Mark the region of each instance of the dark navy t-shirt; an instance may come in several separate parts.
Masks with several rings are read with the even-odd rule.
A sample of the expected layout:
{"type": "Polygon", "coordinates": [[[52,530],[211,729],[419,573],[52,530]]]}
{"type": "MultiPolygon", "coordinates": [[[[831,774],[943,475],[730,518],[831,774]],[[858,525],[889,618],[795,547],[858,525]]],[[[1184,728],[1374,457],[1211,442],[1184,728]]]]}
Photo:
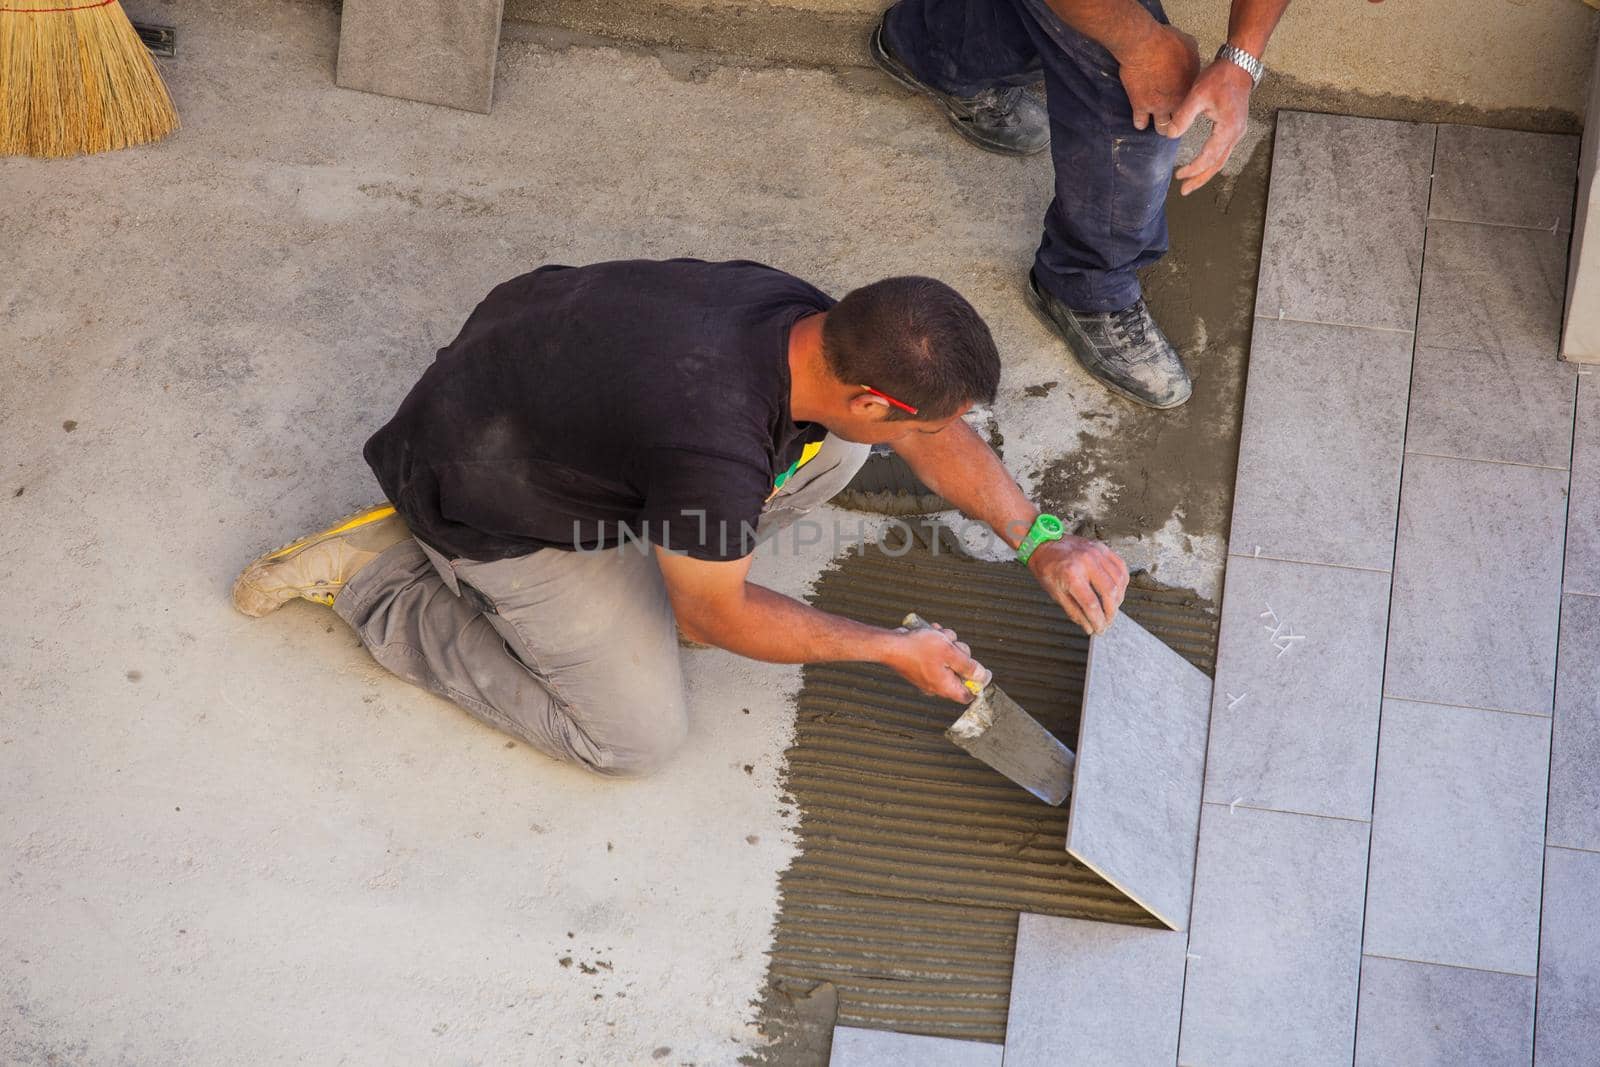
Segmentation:
{"type": "Polygon", "coordinates": [[[619,543],[624,534],[710,561],[740,558],[751,548],[740,532],[754,527],[774,484],[825,431],[820,424],[795,424],[789,414],[788,333],[796,320],[832,306],[834,300],[798,278],[753,262],[616,261],[583,267],[547,266],[500,285],[474,310],[456,339],[442,350],[387,424],[366,443],[364,457],[414,535],[448,557],[493,561],[547,548],[587,550],[619,543]]]}

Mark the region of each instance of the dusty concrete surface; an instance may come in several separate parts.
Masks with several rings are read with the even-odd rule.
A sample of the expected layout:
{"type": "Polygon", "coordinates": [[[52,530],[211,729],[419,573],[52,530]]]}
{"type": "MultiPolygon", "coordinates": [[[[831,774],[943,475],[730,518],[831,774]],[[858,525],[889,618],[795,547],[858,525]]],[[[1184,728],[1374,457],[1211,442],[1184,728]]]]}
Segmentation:
{"type": "MultiPolygon", "coordinates": [[[[890,273],[930,272],[961,288],[990,320],[1007,366],[994,416],[1009,460],[1030,489],[1089,433],[1102,477],[1073,483],[1128,556],[1168,582],[1214,593],[1223,544],[1213,517],[1226,514],[1238,363],[1202,361],[1201,376],[1217,379],[1216,428],[1195,431],[1216,456],[1180,494],[1118,485],[1160,430],[1084,377],[1023,303],[1021,288],[1051,184],[1047,161],[1002,159],[969,149],[917,100],[864,76],[715,64],[702,58],[509,41],[502,49],[494,114],[481,116],[335,89],[336,17],[325,2],[142,4],[180,28],[179,56],[165,67],[186,128],[164,145],[65,163],[0,160],[0,243],[21,266],[0,279],[1,591],[12,608],[0,622],[0,877],[0,1062],[323,1062],[730,1063],[759,1043],[753,1001],[765,977],[778,874],[792,859],[794,817],[779,784],[799,672],[703,651],[688,656],[692,734],[687,752],[656,780],[601,783],[532,753],[379,670],[329,612],[301,603],[257,622],[234,615],[225,599],[233,573],[253,555],[376,496],[358,449],[490,285],[542,262],[682,254],[766,259],[837,292],[890,273]]],[[[1236,318],[1242,260],[1214,283],[1153,280],[1158,313],[1190,331],[1236,318]]],[[[762,559],[758,579],[800,593],[834,554],[823,544],[762,559]]]]}
{"type": "MultiPolygon", "coordinates": [[[[1346,93],[1461,108],[1468,112],[1520,111],[1516,128],[1531,128],[1529,117],[1552,111],[1569,123],[1580,117],[1600,16],[1577,0],[1494,0],[1466,5],[1455,0],[1399,0],[1333,3],[1302,0],[1291,5],[1266,57],[1282,84],[1296,88],[1297,99],[1282,106],[1306,107],[1306,94],[1346,93]]],[[[637,43],[713,49],[783,62],[858,65],[866,62],[860,41],[887,4],[886,0],[645,0],[618,5],[583,0],[507,0],[508,18],[608,35],[637,43]]],[[[1203,54],[1210,56],[1226,34],[1227,0],[1165,0],[1170,19],[1199,38],[1203,54]]],[[[1398,117],[1391,106],[1375,117],[1398,117]]]]}

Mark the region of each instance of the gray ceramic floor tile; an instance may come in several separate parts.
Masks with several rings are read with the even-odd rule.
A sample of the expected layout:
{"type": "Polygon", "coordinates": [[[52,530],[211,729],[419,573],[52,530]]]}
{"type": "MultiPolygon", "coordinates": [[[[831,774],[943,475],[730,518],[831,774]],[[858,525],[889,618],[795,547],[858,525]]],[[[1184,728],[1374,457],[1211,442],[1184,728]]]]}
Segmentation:
{"type": "Polygon", "coordinates": [[[1433,218],[1563,231],[1571,229],[1574,193],[1577,182],[1578,137],[1459,125],[1439,125],[1429,215],[1433,218]]]}
{"type": "Polygon", "coordinates": [[[1429,224],[1417,327],[1418,345],[1464,351],[1494,351],[1557,360],[1565,282],[1568,234],[1478,224],[1437,221],[1429,224]]]}
{"type": "Polygon", "coordinates": [[[1228,560],[1211,722],[1205,798],[1209,801],[1364,820],[1370,815],[1389,598],[1389,576],[1384,573],[1235,556],[1228,560]]]}
{"type": "Polygon", "coordinates": [[[502,0],[343,0],[336,80],[342,87],[486,113],[490,110],[503,6],[502,0]]]}
{"type": "Polygon", "coordinates": [[[1414,322],[1434,137],[1433,126],[1280,110],[1278,116],[1256,310],[1262,316],[1411,330],[1414,322]]]}
{"type": "Polygon", "coordinates": [[[1368,826],[1362,823],[1207,804],[1204,809],[1181,1031],[1180,1063],[1197,1067],[1276,1064],[1349,1066],[1355,1027],[1368,826]]]}
{"type": "Polygon", "coordinates": [[[1332,564],[1387,570],[1391,564],[1411,365],[1410,334],[1261,319],[1254,322],[1230,542],[1233,552],[1332,564]]]}
{"type": "Polygon", "coordinates": [[[834,1029],[829,1067],[1001,1067],[1004,1050],[1000,1045],[944,1038],[841,1026],[834,1029]]]}
{"type": "Polygon", "coordinates": [[[1600,854],[1551,847],[1546,853],[1535,1057],[1538,1067],[1593,1067],[1600,1049],[1600,926],[1594,919],[1600,912],[1600,854]]]}
{"type": "MultiPolygon", "coordinates": [[[[1600,595],[1600,369],[1579,376],[1578,400],[1571,469],[1571,492],[1567,528],[1565,587],[1568,591],[1600,595]]],[[[1600,232],[1595,240],[1600,243],[1600,232]]]]}
{"type": "Polygon", "coordinates": [[[1527,1067],[1533,1056],[1535,980],[1530,977],[1368,956],[1363,961],[1355,1058],[1356,1067],[1527,1067]]]}
{"type": "Polygon", "coordinates": [[[1120,615],[1106,633],[1091,639],[1066,845],[1070,853],[1172,929],[1185,929],[1191,893],[1212,680],[1125,615],[1120,615]]]}
{"type": "Polygon", "coordinates": [[[1600,851],[1600,598],[1569,593],[1563,601],[1555,712],[1553,723],[1546,839],[1550,844],[1600,851]]]}
{"type": "Polygon", "coordinates": [[[1024,914],[1020,917],[1006,1035],[1004,1067],[1101,1067],[1111,1063],[1127,1067],[1171,1067],[1176,1058],[1187,940],[1183,933],[1074,919],[1024,914]]]}
{"type": "Polygon", "coordinates": [[[1394,574],[1385,687],[1389,697],[1548,715],[1552,707],[1567,482],[1565,471],[1413,455],[1406,456],[1394,574]]]}
{"type": "Polygon", "coordinates": [[[1369,954],[1527,975],[1536,973],[1540,893],[1550,726],[1548,718],[1389,700],[1384,703],[1373,817],[1364,950],[1369,954]]]}
{"type": "Polygon", "coordinates": [[[1406,438],[1407,451],[1456,457],[1566,468],[1570,458],[1577,377],[1572,365],[1525,349],[1510,353],[1494,351],[1469,352],[1417,346],[1406,438]]]}

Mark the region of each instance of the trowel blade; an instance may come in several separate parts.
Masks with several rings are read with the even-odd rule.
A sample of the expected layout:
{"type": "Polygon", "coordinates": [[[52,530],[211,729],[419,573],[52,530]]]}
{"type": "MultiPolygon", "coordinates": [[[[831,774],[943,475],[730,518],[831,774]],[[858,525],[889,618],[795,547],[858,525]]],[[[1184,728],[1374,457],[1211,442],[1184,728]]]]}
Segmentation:
{"type": "Polygon", "coordinates": [[[1075,762],[1074,753],[992,682],[969,704],[965,713],[945,731],[951,741],[1048,804],[1059,806],[1070,795],[1075,762]]]}

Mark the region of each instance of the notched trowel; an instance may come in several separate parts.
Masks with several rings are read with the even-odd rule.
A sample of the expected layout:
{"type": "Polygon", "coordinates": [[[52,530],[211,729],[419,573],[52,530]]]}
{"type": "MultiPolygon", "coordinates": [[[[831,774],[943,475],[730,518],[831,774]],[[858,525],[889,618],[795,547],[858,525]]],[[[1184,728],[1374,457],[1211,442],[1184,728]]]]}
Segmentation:
{"type": "MultiPolygon", "coordinates": [[[[976,696],[962,715],[944,731],[951,741],[1048,804],[1061,805],[1071,793],[1075,761],[1074,753],[994,684],[992,677],[985,683],[972,678],[964,682],[976,696]]],[[[929,623],[913,612],[901,622],[906,629],[929,628],[929,623]]]]}

